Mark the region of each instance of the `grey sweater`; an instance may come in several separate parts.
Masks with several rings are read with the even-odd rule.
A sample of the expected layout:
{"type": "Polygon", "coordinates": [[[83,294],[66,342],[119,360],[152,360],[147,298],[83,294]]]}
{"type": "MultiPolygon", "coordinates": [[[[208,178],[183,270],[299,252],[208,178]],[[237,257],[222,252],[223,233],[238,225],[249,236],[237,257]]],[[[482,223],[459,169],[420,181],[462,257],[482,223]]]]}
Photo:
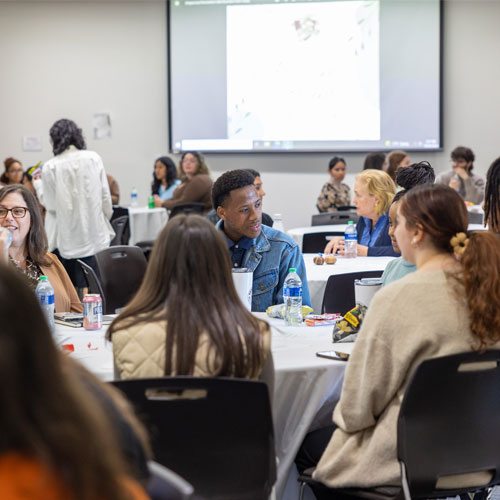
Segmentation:
{"type": "Polygon", "coordinates": [[[397,421],[401,402],[410,376],[421,362],[426,359],[470,350],[474,340],[469,325],[468,310],[463,293],[454,291],[458,284],[441,271],[417,271],[383,288],[375,295],[364,321],[346,370],[341,397],[333,415],[333,420],[338,426],[317,466],[314,478],[332,487],[365,487],[400,484],[400,470],[397,458],[397,421]]]}
{"type": "MultiPolygon", "coordinates": [[[[469,174],[469,178],[465,180],[459,178],[460,184],[460,189],[459,193],[464,200],[475,204],[479,204],[484,200],[485,182],[483,178],[474,174],[469,174]]],[[[451,179],[456,172],[452,171],[450,172],[442,173],[436,178],[436,182],[448,186],[451,179]]]]}

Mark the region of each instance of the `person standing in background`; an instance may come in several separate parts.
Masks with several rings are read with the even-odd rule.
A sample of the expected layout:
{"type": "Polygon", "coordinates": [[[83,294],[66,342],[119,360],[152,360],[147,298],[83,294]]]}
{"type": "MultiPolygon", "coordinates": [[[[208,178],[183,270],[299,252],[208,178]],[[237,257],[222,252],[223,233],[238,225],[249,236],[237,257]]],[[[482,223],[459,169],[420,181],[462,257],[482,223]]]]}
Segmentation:
{"type": "Polygon", "coordinates": [[[346,164],[344,159],[336,156],[329,161],[328,168],[328,173],[330,174],[330,178],[328,182],[324,184],[317,202],[317,207],[320,213],[336,211],[340,207],[349,206],[351,201],[350,198],[350,187],[346,184],[342,183],[345,177],[346,171],[346,164]]]}
{"type": "Polygon", "coordinates": [[[54,158],[45,163],[41,173],[34,182],[40,200],[47,210],[45,223],[48,240],[48,249],[57,255],[66,269],[75,287],[80,288],[86,287],[86,280],[76,259],[80,259],[95,268],[95,260],[93,256],[98,252],[108,247],[114,233],[109,221],[112,214],[111,196],[102,160],[98,154],[87,150],[81,129],[71,120],[61,119],[54,123],[50,130],[50,135],[53,147],[54,158]]]}
{"type": "Polygon", "coordinates": [[[180,179],[177,178],[177,169],[172,159],[166,156],[163,156],[158,158],[155,162],[153,177],[152,188],[151,192],[155,199],[155,203],[160,204],[164,201],[171,199],[174,194],[174,192],[181,183],[180,179]]]}
{"type": "Polygon", "coordinates": [[[106,175],[112,201],[113,206],[114,205],[119,205],[120,192],[118,183],[114,177],[109,174],[106,175]]]}
{"type": "Polygon", "coordinates": [[[484,198],[485,183],[483,178],[472,173],[475,156],[472,150],[468,147],[458,146],[451,153],[452,167],[452,171],[440,174],[436,179],[436,183],[447,185],[453,189],[467,202],[475,204],[481,203],[484,198]]]}

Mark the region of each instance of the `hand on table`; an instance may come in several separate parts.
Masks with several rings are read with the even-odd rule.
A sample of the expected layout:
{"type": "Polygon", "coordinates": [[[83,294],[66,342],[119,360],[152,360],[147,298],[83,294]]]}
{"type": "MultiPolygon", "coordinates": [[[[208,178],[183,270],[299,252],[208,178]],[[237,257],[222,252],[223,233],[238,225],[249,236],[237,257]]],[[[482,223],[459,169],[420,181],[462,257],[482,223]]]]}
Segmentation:
{"type": "MultiPolygon", "coordinates": [[[[340,237],[336,237],[331,240],[327,245],[323,253],[326,254],[332,253],[334,255],[336,254],[345,255],[344,251],[345,247],[345,240],[340,237]]],[[[364,245],[357,244],[357,256],[368,256],[368,247],[364,245]]]]}
{"type": "Polygon", "coordinates": [[[155,207],[162,207],[163,203],[163,201],[158,195],[154,195],[154,201],[155,207]]]}
{"type": "Polygon", "coordinates": [[[335,255],[337,253],[339,246],[339,242],[341,241],[343,246],[345,240],[341,237],[333,237],[326,246],[323,253],[326,254],[331,254],[335,255]]]}

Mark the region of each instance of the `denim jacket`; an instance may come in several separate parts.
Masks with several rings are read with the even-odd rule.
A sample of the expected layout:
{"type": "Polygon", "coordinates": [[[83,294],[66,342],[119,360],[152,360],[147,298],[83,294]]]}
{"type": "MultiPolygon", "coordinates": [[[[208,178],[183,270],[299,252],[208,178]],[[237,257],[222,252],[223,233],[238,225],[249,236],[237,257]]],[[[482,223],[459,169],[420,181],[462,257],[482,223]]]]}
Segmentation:
{"type": "MultiPolygon", "coordinates": [[[[254,241],[254,245],[244,254],[242,266],[253,272],[252,312],[265,312],[269,306],[283,303],[283,285],[290,268],[295,268],[302,281],[302,305],[311,305],[305,266],[302,255],[298,246],[292,239],[283,233],[272,228],[262,225],[260,234],[254,241]]],[[[221,228],[221,220],[215,227],[221,228]]]]}

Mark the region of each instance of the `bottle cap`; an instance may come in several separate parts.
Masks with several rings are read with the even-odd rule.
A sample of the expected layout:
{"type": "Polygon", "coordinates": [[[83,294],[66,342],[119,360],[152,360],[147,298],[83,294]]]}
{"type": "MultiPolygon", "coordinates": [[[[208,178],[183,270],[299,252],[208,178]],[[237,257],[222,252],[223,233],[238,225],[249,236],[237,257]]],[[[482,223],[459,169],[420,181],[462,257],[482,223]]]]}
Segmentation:
{"type": "Polygon", "coordinates": [[[296,272],[296,268],[291,268],[290,267],[289,272],[293,273],[291,272],[296,272]]]}
{"type": "Polygon", "coordinates": [[[39,277],[39,281],[44,281],[48,280],[48,277],[44,275],[43,275],[39,277]]]}
{"type": "Polygon", "coordinates": [[[348,224],[354,224],[354,221],[350,221],[352,220],[348,221],[348,224]]]}

